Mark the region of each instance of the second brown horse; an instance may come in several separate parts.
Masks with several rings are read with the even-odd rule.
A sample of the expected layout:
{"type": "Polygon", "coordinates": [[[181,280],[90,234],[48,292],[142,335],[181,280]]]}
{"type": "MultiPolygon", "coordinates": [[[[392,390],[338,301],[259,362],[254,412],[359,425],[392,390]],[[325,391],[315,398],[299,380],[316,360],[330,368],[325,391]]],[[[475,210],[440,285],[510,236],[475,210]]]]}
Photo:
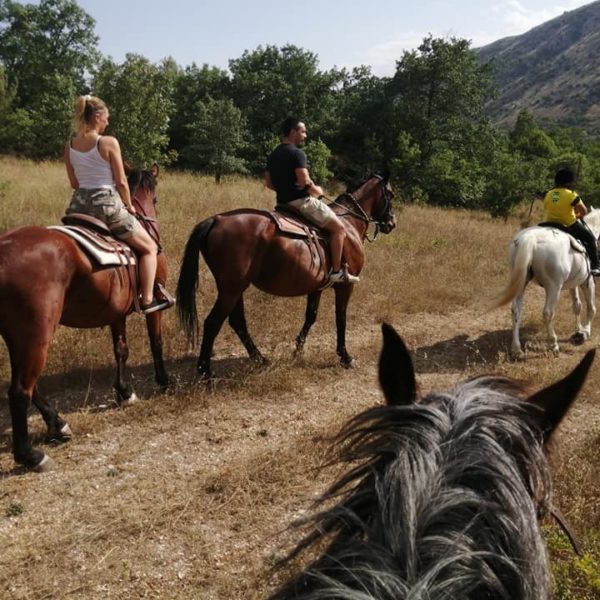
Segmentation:
{"type": "MultiPolygon", "coordinates": [[[[198,372],[205,377],[211,377],[211,357],[214,341],[226,319],[241,340],[251,358],[258,362],[266,361],[249,335],[244,312],[243,293],[252,284],[264,292],[280,296],[307,295],[307,305],[304,325],[296,339],[296,351],[301,351],[310,328],[316,320],[322,287],[326,284],[329,267],[329,251],[317,253],[325,260],[316,260],[314,249],[306,240],[281,233],[268,212],[242,209],[215,215],[196,225],[186,245],[177,288],[177,308],[183,327],[190,339],[195,337],[198,327],[196,300],[199,272],[199,257],[200,251],[215,279],[218,295],[215,304],[204,322],[202,342],[197,365],[198,372]]],[[[343,256],[351,273],[359,274],[365,263],[364,240],[370,223],[374,223],[381,232],[388,233],[396,226],[392,203],[393,194],[387,176],[373,175],[355,189],[338,197],[331,207],[342,220],[347,233],[343,256]]],[[[351,366],[352,360],[346,349],[346,312],[353,285],[335,284],[335,297],[337,338],[337,352],[343,366],[351,366]]]]}
{"type": "MultiPolygon", "coordinates": [[[[10,357],[11,379],[8,393],[13,435],[13,453],[16,462],[34,470],[46,470],[52,466],[52,461],[42,450],[33,448],[28,434],[27,411],[32,401],[40,412],[48,428],[47,440],[64,441],[71,437],[71,429],[52,404],[38,390],[37,381],[44,367],[51,341],[59,324],[77,328],[94,328],[109,325],[112,333],[117,370],[114,386],[120,405],[136,400],[132,386],[124,380],[124,370],[128,355],[125,323],[134,306],[134,295],[124,267],[101,268],[93,262],[74,240],[62,233],[43,227],[21,227],[2,234],[0,240],[0,334],[5,340],[10,357]]],[[[157,165],[148,171],[132,170],[127,175],[134,204],[150,234],[158,241],[158,232],[155,215],[157,165]]],[[[168,378],[163,362],[160,311],[145,316],[153,356],[156,380],[159,385],[167,386],[168,378]]],[[[166,278],[166,258],[159,253],[156,281],[164,283],[166,278]]]]}

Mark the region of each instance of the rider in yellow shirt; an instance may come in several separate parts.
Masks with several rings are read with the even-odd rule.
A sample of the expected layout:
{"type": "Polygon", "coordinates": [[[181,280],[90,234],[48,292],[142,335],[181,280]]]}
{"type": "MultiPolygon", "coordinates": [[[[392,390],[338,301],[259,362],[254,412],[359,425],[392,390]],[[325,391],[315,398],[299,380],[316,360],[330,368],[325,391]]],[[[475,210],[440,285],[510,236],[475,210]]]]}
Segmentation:
{"type": "Polygon", "coordinates": [[[560,168],[555,175],[555,187],[546,193],[544,203],[545,222],[560,225],[562,229],[580,241],[586,249],[590,259],[591,275],[595,277],[600,276],[600,260],[598,255],[597,240],[592,232],[582,219],[584,215],[588,212],[586,206],[576,192],[572,190],[575,179],[575,173],[570,168],[560,168]]]}

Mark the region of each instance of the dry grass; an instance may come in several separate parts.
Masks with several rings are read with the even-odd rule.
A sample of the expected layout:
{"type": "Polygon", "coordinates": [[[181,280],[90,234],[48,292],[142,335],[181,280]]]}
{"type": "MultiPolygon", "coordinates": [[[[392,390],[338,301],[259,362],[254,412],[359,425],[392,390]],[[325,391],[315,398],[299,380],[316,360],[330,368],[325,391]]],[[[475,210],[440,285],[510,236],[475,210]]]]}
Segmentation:
{"type": "MultiPolygon", "coordinates": [[[[320,316],[307,342],[303,359],[293,363],[290,350],[303,318],[304,299],[274,298],[251,289],[246,300],[249,324],[257,344],[272,361],[267,370],[253,371],[237,339],[225,328],[216,341],[214,367],[219,379],[210,390],[194,379],[195,349],[189,349],[171,310],[164,319],[166,365],[177,382],[166,396],[156,393],[143,320],[134,316],[129,320],[130,366],[136,389],[145,401],[126,410],[111,408],[112,354],[108,331],[58,330],[40,388],[57,404],[76,434],[71,444],[47,449],[58,464],[57,471],[39,476],[14,469],[10,448],[10,424],[6,402],[0,406],[0,597],[23,600],[46,598],[261,598],[284,575],[270,570],[274,559],[290,542],[294,534],[281,533],[333,476],[330,471],[315,471],[332,435],[346,418],[381,399],[376,382],[376,360],[380,345],[380,321],[392,321],[414,350],[419,380],[424,389],[442,388],[477,373],[495,371],[544,385],[567,371],[599,337],[579,349],[565,342],[574,326],[567,297],[561,301],[556,325],[564,347],[559,360],[547,355],[541,330],[541,296],[538,288],[527,291],[523,337],[529,342],[530,359],[523,363],[508,362],[509,310],[486,313],[481,307],[505,283],[507,246],[520,221],[496,222],[481,214],[408,206],[398,214],[398,230],[367,247],[367,265],[349,307],[348,346],[359,367],[348,372],[337,367],[332,292],[324,294],[320,316]]],[[[600,560],[600,449],[599,368],[595,367],[578,404],[561,430],[556,461],[557,502],[585,542],[589,555],[582,567],[554,540],[562,537],[549,528],[561,598],[595,598],[599,589],[583,568],[600,560]]],[[[182,249],[193,225],[210,214],[242,206],[271,207],[272,197],[257,180],[232,180],[218,186],[209,178],[163,173],[160,185],[160,221],[174,289],[182,249]]],[[[27,223],[57,222],[70,195],[61,165],[0,159],[0,229],[27,223]]],[[[213,302],[212,280],[203,268],[198,305],[200,315],[205,315],[213,302]]],[[[0,379],[5,390],[10,372],[4,346],[0,350],[0,379]]],[[[40,417],[33,412],[29,422],[36,438],[44,434],[40,417]]]]}

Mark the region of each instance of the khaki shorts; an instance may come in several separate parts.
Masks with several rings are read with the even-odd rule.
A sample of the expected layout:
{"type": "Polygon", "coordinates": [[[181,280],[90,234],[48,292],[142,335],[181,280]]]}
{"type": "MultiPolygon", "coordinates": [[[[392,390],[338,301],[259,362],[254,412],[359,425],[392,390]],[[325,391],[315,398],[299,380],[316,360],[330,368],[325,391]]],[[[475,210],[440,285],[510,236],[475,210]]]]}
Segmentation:
{"type": "Polygon", "coordinates": [[[328,223],[332,219],[336,216],[332,210],[326,203],[319,199],[312,197],[307,197],[288,202],[287,204],[297,210],[302,216],[316,225],[322,227],[328,223]]]}
{"type": "Polygon", "coordinates": [[[70,203],[65,214],[82,213],[98,218],[108,226],[114,236],[120,239],[126,239],[141,232],[142,228],[138,220],[130,213],[126,209],[116,189],[112,188],[100,188],[96,189],[79,189],[74,192],[70,203]]]}

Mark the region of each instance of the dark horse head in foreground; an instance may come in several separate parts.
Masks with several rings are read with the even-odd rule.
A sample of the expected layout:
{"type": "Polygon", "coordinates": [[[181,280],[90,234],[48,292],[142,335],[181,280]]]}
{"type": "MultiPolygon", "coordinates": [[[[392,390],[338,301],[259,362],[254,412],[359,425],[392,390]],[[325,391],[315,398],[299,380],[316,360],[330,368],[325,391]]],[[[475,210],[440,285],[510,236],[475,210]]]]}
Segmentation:
{"type": "Polygon", "coordinates": [[[380,382],[388,405],[370,409],[352,419],[339,436],[342,462],[351,468],[316,502],[320,512],[303,522],[312,528],[288,559],[311,547],[320,556],[273,595],[271,599],[424,600],[458,599],[465,600],[546,600],[550,595],[549,567],[538,520],[550,507],[550,474],[544,445],[575,399],[595,355],[592,349],[569,376],[529,397],[523,385],[505,377],[482,376],[463,383],[452,391],[418,397],[412,362],[405,345],[391,327],[383,325],[384,345],[380,360],[380,382]]]}
{"type": "MultiPolygon", "coordinates": [[[[67,441],[71,436],[70,428],[57,411],[38,391],[37,381],[45,365],[50,343],[59,324],[77,328],[111,327],[117,370],[114,386],[120,404],[134,401],[135,395],[130,385],[124,381],[124,369],[128,354],[125,323],[134,306],[134,295],[127,276],[127,267],[102,267],[94,263],[75,241],[63,233],[43,227],[27,226],[5,232],[0,237],[0,334],[5,339],[11,363],[11,380],[8,392],[13,434],[13,453],[16,462],[30,469],[43,470],[51,466],[52,460],[41,450],[33,448],[28,433],[27,412],[31,402],[38,408],[48,428],[47,439],[54,441],[67,441]]],[[[150,170],[127,169],[132,199],[143,224],[158,242],[158,230],[155,212],[157,165],[150,170]]],[[[162,355],[161,312],[146,315],[147,325],[154,362],[156,380],[162,387],[168,383],[162,355]]],[[[164,284],[166,277],[166,258],[159,253],[156,281],[164,284]]]]}
{"type": "MultiPolygon", "coordinates": [[[[182,261],[177,290],[177,309],[184,329],[190,338],[195,338],[198,325],[196,298],[199,276],[199,254],[201,253],[215,280],[218,294],[214,305],[204,322],[202,341],[197,367],[200,375],[211,377],[211,358],[214,341],[226,318],[238,336],[252,359],[260,363],[266,361],[250,337],[245,318],[243,296],[245,290],[252,284],[264,292],[281,296],[307,296],[306,320],[296,340],[296,352],[301,352],[308,332],[316,320],[322,287],[326,283],[330,265],[329,252],[323,249],[323,239],[315,245],[308,240],[280,232],[271,216],[265,211],[241,209],[215,215],[196,225],[188,240],[182,261]]],[[[393,194],[387,176],[372,175],[353,191],[342,194],[330,206],[340,219],[346,231],[344,258],[352,274],[360,274],[365,262],[364,242],[369,224],[375,223],[378,231],[388,233],[396,226],[392,203],[393,194]]],[[[337,283],[334,287],[335,296],[337,339],[337,352],[343,365],[348,367],[353,361],[346,349],[346,312],[353,285],[337,283]]]]}

